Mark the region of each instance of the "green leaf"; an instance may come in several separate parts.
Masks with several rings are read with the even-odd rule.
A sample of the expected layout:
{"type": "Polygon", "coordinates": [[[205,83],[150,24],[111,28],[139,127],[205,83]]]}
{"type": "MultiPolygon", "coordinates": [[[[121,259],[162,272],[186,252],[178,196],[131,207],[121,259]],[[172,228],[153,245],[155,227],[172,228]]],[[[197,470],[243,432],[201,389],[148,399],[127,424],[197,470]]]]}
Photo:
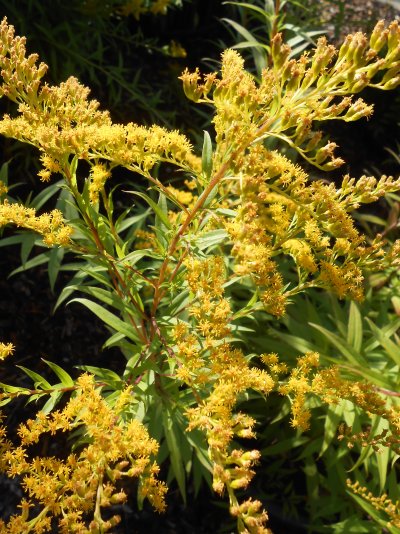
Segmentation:
{"type": "MultiPolygon", "coordinates": [[[[264,19],[267,21],[271,20],[274,16],[274,4],[273,0],[268,0],[270,1],[265,1],[265,9],[251,4],[246,2],[242,2],[230,1],[222,2],[225,4],[231,4],[237,6],[244,7],[248,9],[253,11],[258,14],[260,19],[264,19]]],[[[283,5],[280,6],[283,7],[283,5]]]]}
{"type": "Polygon", "coordinates": [[[9,237],[0,239],[0,247],[8,246],[11,245],[20,244],[24,241],[25,237],[27,234],[24,232],[20,233],[17,233],[17,235],[13,235],[9,237]]]}
{"type": "Polygon", "coordinates": [[[47,414],[51,412],[56,405],[61,399],[63,395],[63,392],[59,391],[52,391],[49,398],[41,410],[44,414],[47,414]]]}
{"type": "Polygon", "coordinates": [[[192,430],[186,433],[186,438],[193,448],[195,454],[197,458],[203,467],[210,473],[212,473],[212,465],[207,451],[207,447],[204,435],[200,431],[196,430],[192,430]]]}
{"type": "Polygon", "coordinates": [[[166,197],[164,193],[160,191],[159,194],[159,198],[157,206],[158,206],[161,213],[163,213],[164,217],[162,220],[157,214],[155,222],[156,229],[157,228],[163,229],[163,226],[165,226],[168,228],[172,225],[165,225],[165,220],[167,220],[169,224],[168,213],[168,207],[166,197]]]}
{"type": "Polygon", "coordinates": [[[23,240],[21,240],[21,262],[23,267],[25,267],[26,263],[31,252],[37,240],[38,239],[36,234],[34,233],[24,233],[23,240]]]}
{"type": "Polygon", "coordinates": [[[34,385],[35,389],[41,389],[48,390],[53,389],[52,385],[44,378],[42,376],[35,372],[22,366],[18,365],[17,366],[17,367],[24,371],[34,382],[34,385]]]}
{"type": "Polygon", "coordinates": [[[152,200],[149,196],[144,193],[136,191],[128,191],[128,193],[139,196],[140,197],[144,199],[150,206],[153,210],[156,215],[163,223],[166,227],[166,228],[171,229],[171,223],[161,207],[152,200]]]}
{"type": "Polygon", "coordinates": [[[60,187],[63,183],[63,179],[59,181],[50,185],[43,190],[31,201],[27,207],[31,207],[38,210],[53,196],[60,191],[60,187]]]}
{"type": "Polygon", "coordinates": [[[142,249],[138,250],[135,250],[119,260],[118,263],[128,263],[133,266],[134,265],[144,257],[147,257],[155,259],[162,259],[162,255],[158,254],[150,249],[142,249]]]}
{"type": "Polygon", "coordinates": [[[55,247],[51,249],[49,257],[48,269],[48,273],[50,285],[52,292],[54,292],[55,283],[57,279],[60,269],[62,260],[64,256],[64,249],[60,247],[58,248],[55,247]]]}
{"type": "Polygon", "coordinates": [[[150,209],[146,209],[144,212],[137,215],[125,218],[125,214],[131,212],[127,208],[126,212],[119,217],[115,224],[116,231],[119,233],[124,231],[135,225],[145,219],[150,213],[150,209]]]}
{"type": "Polygon", "coordinates": [[[27,388],[23,388],[15,386],[5,384],[1,382],[0,383],[0,389],[1,389],[5,392],[10,393],[14,393],[29,394],[31,390],[27,388]]]}
{"type": "Polygon", "coordinates": [[[365,365],[365,360],[361,357],[357,351],[344,340],[337,335],[333,333],[321,326],[313,323],[309,323],[311,326],[321,332],[332,345],[338,349],[341,354],[350,362],[354,365],[365,365]]]}
{"type": "Polygon", "coordinates": [[[366,318],[366,319],[371,330],[374,335],[379,342],[386,351],[389,357],[393,360],[396,365],[400,365],[400,347],[392,341],[390,340],[388,336],[383,333],[383,330],[378,328],[370,319],[366,318]]]}
{"type": "Polygon", "coordinates": [[[103,307],[96,303],[87,299],[83,298],[76,298],[71,300],[68,304],[70,304],[73,302],[78,302],[82,304],[92,311],[95,315],[101,319],[104,323],[113,328],[118,332],[123,334],[130,339],[136,342],[140,343],[140,339],[138,335],[130,325],[126,323],[103,307]]]}
{"type": "Polygon", "coordinates": [[[309,504],[312,516],[315,514],[318,501],[319,493],[319,475],[316,464],[313,457],[310,455],[304,459],[304,467],[303,469],[306,476],[307,493],[307,497],[309,500],[309,504]]]}
{"type": "MultiPolygon", "coordinates": [[[[391,323],[379,329],[382,336],[389,338],[400,328],[400,317],[391,323]]],[[[380,341],[375,339],[375,336],[364,346],[364,350],[366,353],[373,350],[380,345],[380,341]]]]}
{"type": "Polygon", "coordinates": [[[163,424],[165,435],[169,450],[172,469],[177,482],[182,498],[186,504],[186,492],[185,473],[180,451],[180,436],[178,435],[176,427],[174,423],[174,416],[168,408],[163,411],[163,424]]]}
{"type": "Polygon", "coordinates": [[[332,534],[382,534],[382,530],[377,526],[376,526],[369,520],[363,520],[356,516],[352,516],[342,521],[334,524],[330,526],[329,532],[332,532],[332,534]]]}
{"type": "Polygon", "coordinates": [[[270,48],[269,46],[253,40],[254,41],[243,41],[237,44],[232,46],[232,48],[236,49],[251,48],[259,48],[262,50],[266,50],[264,51],[269,52],[270,48]]]}
{"type": "MultiPolygon", "coordinates": [[[[62,289],[59,296],[53,309],[53,314],[57,309],[73,292],[77,290],[80,286],[79,282],[84,280],[86,276],[86,272],[79,270],[74,276],[71,280],[70,284],[69,284],[62,289]]],[[[79,267],[81,265],[75,264],[79,267]]]]}
{"type": "Polygon", "coordinates": [[[212,189],[205,200],[203,206],[203,208],[207,208],[209,207],[216,196],[218,192],[219,188],[219,183],[212,188],[212,189]]]}
{"type": "Polygon", "coordinates": [[[115,292],[94,286],[89,286],[81,285],[79,286],[75,286],[74,290],[78,291],[83,292],[118,310],[122,312],[128,309],[127,305],[123,301],[115,292]]]}
{"type": "MultiPolygon", "coordinates": [[[[349,490],[347,492],[359,505],[366,513],[370,516],[383,528],[387,529],[387,525],[389,520],[389,517],[384,518],[382,513],[378,512],[371,504],[360,496],[356,494],[349,490]]],[[[390,529],[389,531],[394,532],[390,529]]]]}
{"type": "Polygon", "coordinates": [[[8,178],[9,162],[11,161],[6,161],[8,162],[3,163],[0,168],[0,180],[6,185],[8,185],[8,178]]]}
{"type": "Polygon", "coordinates": [[[97,378],[111,386],[119,388],[122,383],[122,380],[120,376],[110,369],[84,365],[80,365],[75,367],[91,374],[92,374],[97,378]]]}
{"type": "Polygon", "coordinates": [[[56,364],[51,362],[44,359],[42,359],[52,370],[57,376],[61,381],[61,384],[66,387],[73,387],[75,384],[73,380],[69,374],[66,371],[56,364]]]}
{"type": "MultiPolygon", "coordinates": [[[[388,466],[390,457],[390,447],[384,445],[379,452],[376,452],[376,456],[379,478],[379,487],[381,494],[385,488],[388,470],[388,466]]],[[[387,420],[383,418],[379,418],[379,423],[375,433],[371,434],[371,438],[380,433],[384,430],[389,428],[389,424],[387,420]]]]}
{"type": "Polygon", "coordinates": [[[202,152],[202,170],[204,177],[208,182],[211,178],[213,165],[212,156],[212,144],[210,136],[208,132],[204,130],[204,136],[202,152]]]}
{"type": "Polygon", "coordinates": [[[288,334],[282,333],[277,331],[273,333],[280,339],[301,353],[304,353],[315,350],[315,347],[308,341],[302,338],[288,334]]]}
{"type": "Polygon", "coordinates": [[[281,440],[277,443],[276,443],[265,448],[260,451],[263,456],[271,456],[282,454],[295,448],[303,445],[309,442],[309,438],[304,436],[294,436],[289,438],[281,440]]]}
{"type": "Polygon", "coordinates": [[[222,20],[231,26],[244,38],[246,43],[253,43],[252,53],[255,65],[258,73],[261,74],[262,70],[266,67],[267,61],[267,56],[261,48],[260,43],[245,27],[238,23],[232,20],[227,18],[223,18],[222,20]]]}
{"type": "Polygon", "coordinates": [[[349,318],[347,336],[347,340],[350,345],[358,352],[360,352],[362,346],[363,334],[363,330],[362,317],[359,308],[353,300],[350,304],[349,318]]]}
{"type": "Polygon", "coordinates": [[[226,230],[222,229],[218,229],[216,230],[212,230],[197,238],[195,242],[196,245],[199,250],[203,250],[208,248],[212,246],[218,245],[224,242],[228,236],[226,230]]]}
{"type": "Polygon", "coordinates": [[[344,405],[343,401],[338,404],[328,408],[326,415],[324,426],[324,436],[319,456],[320,457],[325,453],[332,441],[335,435],[344,410],[344,405]]]}
{"type": "Polygon", "coordinates": [[[50,251],[47,251],[43,253],[36,256],[30,260],[29,260],[23,265],[15,269],[10,273],[10,277],[18,273],[31,269],[48,262],[49,261],[50,251]]]}

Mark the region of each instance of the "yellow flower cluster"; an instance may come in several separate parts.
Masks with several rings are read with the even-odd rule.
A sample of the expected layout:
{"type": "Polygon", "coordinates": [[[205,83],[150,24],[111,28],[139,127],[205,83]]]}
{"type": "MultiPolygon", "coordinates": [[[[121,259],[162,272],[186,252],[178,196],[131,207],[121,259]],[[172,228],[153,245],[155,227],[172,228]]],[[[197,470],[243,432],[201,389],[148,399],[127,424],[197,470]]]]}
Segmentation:
{"type": "Polygon", "coordinates": [[[105,183],[110,176],[110,172],[104,164],[98,163],[92,165],[91,169],[89,187],[89,197],[92,204],[97,204],[99,197],[99,193],[103,191],[105,183]]]}
{"type": "MultiPolygon", "coordinates": [[[[14,36],[14,29],[4,17],[0,25],[0,40],[3,44],[0,50],[0,66],[2,70],[3,83],[0,89],[0,93],[18,103],[18,113],[16,117],[4,116],[0,123],[0,134],[37,146],[42,153],[43,170],[39,174],[42,180],[47,181],[53,172],[62,172],[69,179],[68,170],[71,155],[94,163],[96,167],[91,177],[93,191],[97,188],[93,183],[93,176],[98,174],[99,159],[111,162],[114,166],[121,165],[141,173],[150,178],[149,171],[158,162],[167,161],[192,172],[200,168],[199,158],[192,153],[192,148],[185,135],[157,126],[152,126],[148,128],[131,123],[124,125],[112,123],[108,112],[100,111],[98,101],[88,99],[89,89],[80,84],[74,76],[57,86],[42,84],[41,80],[48,67],[44,64],[36,65],[38,57],[34,54],[26,57],[25,39],[14,36]]],[[[161,2],[155,2],[152,8],[157,10],[162,9],[161,2]]]]}
{"type": "Polygon", "coordinates": [[[224,297],[224,285],[226,276],[223,257],[211,256],[204,259],[189,257],[185,263],[187,270],[187,282],[193,296],[194,303],[190,309],[190,314],[196,328],[189,333],[188,325],[182,322],[177,323],[174,333],[178,357],[182,363],[177,372],[177,377],[196,389],[202,400],[198,406],[187,410],[189,421],[188,430],[199,428],[205,431],[209,448],[209,455],[213,465],[213,489],[220,494],[227,489],[234,514],[243,527],[242,532],[248,527],[250,532],[269,532],[262,526],[267,518],[266,513],[260,510],[261,504],[256,501],[251,506],[245,503],[239,506],[233,490],[246,488],[254,475],[252,468],[259,458],[259,452],[232,449],[232,441],[234,437],[249,438],[254,437],[253,427],[255,422],[252,418],[242,413],[232,413],[240,395],[251,388],[267,395],[274,389],[275,382],[268,373],[250,366],[241,350],[233,348],[224,338],[231,332],[229,323],[231,314],[229,303],[224,297]],[[205,399],[204,392],[210,392],[205,399]]]}
{"type": "Polygon", "coordinates": [[[137,229],[135,232],[136,239],[135,245],[136,249],[149,249],[158,250],[158,242],[154,233],[150,231],[141,229],[137,229]]]}
{"type": "Polygon", "coordinates": [[[176,201],[184,206],[189,206],[189,207],[193,206],[193,204],[197,197],[192,193],[189,191],[185,191],[182,189],[178,189],[172,186],[168,186],[166,189],[166,192],[169,193],[170,197],[176,201]]]}
{"type": "MultiPolygon", "coordinates": [[[[297,366],[292,369],[288,378],[279,388],[279,393],[291,397],[292,426],[303,431],[308,430],[311,413],[307,405],[307,397],[312,394],[318,396],[322,402],[329,404],[336,404],[343,399],[350,401],[367,413],[381,416],[389,422],[390,435],[385,433],[380,441],[382,445],[397,444],[400,440],[400,408],[395,405],[391,406],[375,389],[371,383],[342,378],[339,368],[335,366],[324,369],[319,369],[319,354],[312,352],[306,354],[298,359],[297,366]]],[[[271,355],[262,359],[270,366],[271,355]]],[[[276,365],[277,356],[271,362],[276,365]]]]}
{"type": "MultiPolygon", "coordinates": [[[[277,34],[272,43],[272,68],[264,70],[258,83],[244,68],[243,59],[234,49],[223,52],[221,74],[213,73],[202,78],[198,70],[192,73],[185,71],[181,77],[186,95],[195,101],[213,103],[215,110],[216,147],[213,156],[213,168],[223,167],[220,184],[237,215],[222,222],[231,239],[236,274],[250,278],[259,289],[260,298],[267,311],[277,316],[283,316],[288,297],[308,287],[320,287],[334,291],[341,298],[347,296],[359,300],[363,298],[363,270],[373,268],[378,269],[386,264],[380,239],[368,244],[356,228],[350,213],[360,205],[377,200],[384,194],[399,190],[400,181],[384,176],[379,180],[364,176],[358,180],[345,176],[339,189],[322,181],[308,182],[306,173],[282,155],[263,147],[262,140],[275,136],[297,150],[307,161],[324,170],[335,168],[344,162],[334,156],[335,143],[322,144],[322,133],[313,130],[313,122],[335,119],[350,121],[371,115],[372,109],[359,98],[355,103],[349,95],[358,92],[367,85],[386,90],[400,83],[397,48],[400,42],[400,31],[397,21],[385,28],[381,21],[375,28],[370,40],[360,33],[349,36],[337,54],[335,49],[321,37],[312,56],[306,53],[298,60],[290,59],[290,48],[282,43],[281,36],[277,34]],[[293,283],[293,277],[288,287],[282,274],[283,256],[291,257],[297,269],[298,284],[293,283]]],[[[387,257],[386,263],[394,257],[394,253],[387,257]]]]}
{"type": "Polygon", "coordinates": [[[311,413],[306,404],[306,400],[307,394],[313,392],[309,376],[319,363],[319,358],[318,354],[311,352],[302,357],[298,358],[297,367],[293,368],[287,381],[279,388],[279,392],[284,395],[292,395],[291,404],[291,409],[292,415],[291,424],[294,428],[298,428],[303,431],[308,430],[311,413]]]}
{"type": "Polygon", "coordinates": [[[39,171],[38,175],[43,182],[48,182],[52,174],[55,173],[61,172],[61,168],[59,162],[49,156],[43,153],[40,158],[43,168],[39,171]]]}
{"type": "Polygon", "coordinates": [[[193,296],[194,302],[190,309],[191,316],[195,319],[197,332],[189,332],[189,325],[179,321],[174,331],[174,337],[178,350],[177,355],[181,362],[181,366],[177,369],[177,375],[179,379],[192,383],[206,384],[211,377],[213,370],[206,364],[209,357],[208,350],[215,348],[216,341],[224,338],[230,334],[229,321],[231,313],[229,303],[223,296],[223,285],[225,281],[225,269],[223,257],[211,256],[202,260],[192,257],[186,258],[185,265],[187,269],[186,280],[193,296]]]}
{"type": "Polygon", "coordinates": [[[241,177],[233,191],[239,198],[240,207],[235,218],[226,218],[223,223],[233,242],[232,253],[235,259],[237,274],[251,277],[253,281],[263,292],[261,298],[269,312],[279,316],[284,313],[286,297],[306,287],[314,286],[332,290],[341,298],[349,296],[360,301],[363,297],[363,269],[377,268],[391,263],[396,253],[389,253],[385,260],[383,244],[379,237],[371,243],[366,244],[364,238],[357,229],[349,213],[362,203],[374,201],[386,193],[397,191],[400,187],[400,180],[384,176],[379,180],[363,176],[358,182],[345,176],[341,187],[337,190],[333,184],[327,184],[321,181],[307,182],[307,176],[298,165],[294,165],[283,156],[259,146],[253,146],[242,159],[241,177]],[[280,259],[284,254],[292,257],[297,268],[298,286],[289,285],[289,291],[285,293],[280,259]]]}
{"type": "Polygon", "coordinates": [[[232,447],[232,441],[235,437],[242,438],[250,438],[255,437],[253,429],[256,420],[241,412],[232,413],[240,395],[251,388],[268,395],[274,387],[274,380],[265,372],[255,368],[250,368],[243,354],[229,345],[224,343],[210,351],[210,361],[214,376],[209,375],[206,384],[209,388],[212,383],[212,391],[199,406],[187,410],[189,421],[188,430],[199,428],[205,432],[209,448],[209,456],[213,465],[213,489],[220,494],[227,490],[230,501],[232,514],[237,517],[240,532],[270,532],[262,526],[268,518],[264,510],[260,512],[261,504],[257,500],[251,508],[244,503],[239,506],[234,490],[247,488],[255,473],[252,468],[259,459],[260,454],[257,450],[245,451],[232,447]]]}
{"type": "Polygon", "coordinates": [[[10,203],[6,200],[0,204],[0,228],[8,224],[15,224],[16,226],[32,230],[42,235],[44,243],[48,246],[56,246],[54,245],[67,246],[70,244],[70,239],[72,232],[72,228],[64,223],[62,213],[58,210],[53,210],[49,213],[45,213],[39,216],[36,215],[36,210],[32,208],[28,208],[16,203],[10,203]]]}
{"type": "Polygon", "coordinates": [[[361,32],[349,35],[337,54],[334,46],[328,45],[325,37],[320,38],[312,56],[307,51],[298,60],[290,59],[290,47],[283,44],[281,35],[277,34],[271,42],[272,67],[263,71],[259,83],[244,69],[242,57],[235,50],[228,50],[223,53],[220,80],[215,73],[205,76],[202,81],[199,71],[191,73],[186,70],[181,77],[186,95],[195,101],[212,102],[217,110],[214,122],[217,134],[218,152],[216,159],[223,162],[236,146],[246,148],[253,141],[272,136],[284,140],[315,166],[327,170],[340,166],[344,161],[334,156],[335,143],[321,144],[322,134],[313,130],[313,122],[335,119],[351,121],[371,115],[373,108],[360,99],[354,102],[350,96],[369,86],[385,90],[392,89],[400,84],[398,65],[398,47],[400,40],[400,29],[396,20],[386,28],[381,20],[376,26],[369,41],[361,32]]]}
{"type": "Polygon", "coordinates": [[[325,402],[331,404],[336,404],[341,399],[345,399],[349,400],[366,412],[370,414],[375,414],[380,416],[388,421],[392,433],[396,436],[400,436],[400,407],[395,405],[391,406],[382,395],[379,394],[371,383],[345,379],[341,376],[339,368],[334,366],[330,368],[320,370],[313,378],[311,383],[312,391],[320,397],[325,402]]]}
{"type": "Polygon", "coordinates": [[[12,343],[6,343],[0,342],[0,360],[3,360],[14,352],[14,347],[12,343]]]}
{"type": "Polygon", "coordinates": [[[357,481],[353,483],[348,478],[347,483],[347,487],[357,495],[361,496],[366,501],[377,511],[385,513],[388,517],[387,528],[390,529],[391,527],[400,528],[400,501],[393,502],[386,493],[385,493],[378,497],[374,496],[365,486],[363,486],[357,481]]]}
{"type": "Polygon", "coordinates": [[[264,527],[264,525],[268,519],[266,512],[262,508],[261,502],[250,498],[239,505],[231,506],[230,511],[234,517],[243,517],[243,522],[246,527],[242,532],[244,534],[272,534],[271,530],[264,527]]]}
{"type": "Polygon", "coordinates": [[[205,339],[206,345],[212,345],[214,340],[226,337],[230,331],[228,325],[231,312],[229,302],[223,296],[223,285],[225,281],[225,269],[223,257],[211,256],[208,259],[200,260],[191,257],[184,262],[187,269],[186,280],[192,292],[197,298],[190,310],[191,315],[196,319],[197,328],[200,333],[205,339]]]}
{"type": "Polygon", "coordinates": [[[120,520],[118,515],[104,521],[101,516],[101,508],[124,502],[127,497],[123,489],[117,487],[124,478],[138,477],[140,482],[139,494],[141,499],[147,498],[159,512],[165,509],[164,497],[167,487],[157,480],[158,466],[150,459],[157,453],[158,445],[148,434],[144,426],[135,419],[127,420],[121,415],[133,396],[130,388],[122,392],[115,406],[111,408],[102,397],[91,375],[83,375],[78,379],[76,393],[61,411],[54,411],[50,416],[38,411],[36,419],[20,425],[18,432],[21,442],[20,446],[14,448],[2,433],[0,469],[12,477],[21,475],[23,487],[32,502],[40,503],[42,508],[36,517],[30,517],[31,512],[37,513],[37,508],[25,501],[21,504],[22,511],[20,515],[11,517],[7,524],[0,520],[0,533],[16,534],[23,532],[44,532],[50,529],[51,517],[58,518],[58,532],[63,533],[77,532],[92,533],[108,532],[116,526],[120,520]],[[29,458],[27,447],[37,442],[47,432],[53,435],[58,431],[69,432],[82,428],[85,437],[78,453],[72,453],[64,460],[53,457],[29,458]],[[86,526],[86,518],[92,511],[93,519],[86,526]]]}

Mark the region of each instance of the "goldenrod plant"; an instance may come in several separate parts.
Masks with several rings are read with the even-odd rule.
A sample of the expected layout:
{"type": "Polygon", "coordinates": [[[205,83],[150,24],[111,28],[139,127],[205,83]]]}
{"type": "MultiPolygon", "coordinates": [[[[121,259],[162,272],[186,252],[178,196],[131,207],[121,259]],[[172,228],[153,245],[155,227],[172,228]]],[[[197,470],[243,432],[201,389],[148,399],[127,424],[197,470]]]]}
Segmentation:
{"type": "Polygon", "coordinates": [[[278,32],[285,35],[285,41],[291,48],[290,57],[296,57],[310,45],[315,45],[315,37],[324,33],[321,28],[313,29],[304,27],[311,18],[310,9],[304,2],[281,0],[256,0],[251,3],[245,2],[225,2],[236,7],[240,15],[241,23],[228,18],[221,19],[233,29],[235,33],[244,39],[231,47],[239,50],[250,49],[258,75],[272,61],[270,42],[278,32]],[[298,19],[301,14],[306,18],[307,22],[303,21],[302,27],[298,25],[298,19]]]}
{"type": "MultiPolygon", "coordinates": [[[[294,299],[309,291],[331,293],[339,299],[364,300],[366,273],[398,269],[400,241],[389,244],[379,235],[371,239],[361,233],[351,215],[359,207],[400,189],[400,179],[345,176],[339,188],[323,179],[310,181],[301,166],[265,146],[267,139],[278,138],[323,173],[344,163],[334,152],[336,145],[323,137],[318,125],[327,120],[353,121],[371,116],[372,106],[353,96],[368,86],[383,90],[395,89],[400,83],[400,29],[397,22],[377,24],[370,38],[360,33],[349,35],[338,51],[321,37],[314,51],[294,60],[278,32],[271,42],[271,64],[257,81],[245,68],[239,52],[227,49],[222,55],[220,72],[205,74],[185,70],[181,77],[187,98],[214,107],[213,134],[205,131],[202,153],[198,155],[185,135],[157,125],[117,124],[89,96],[89,90],[72,77],[55,87],[42,82],[47,68],[35,54],[27,55],[24,40],[4,18],[0,27],[1,94],[15,103],[15,114],[2,117],[0,134],[37,147],[42,165],[38,178],[46,183],[58,175],[62,191],[56,209],[44,213],[13,200],[4,178],[1,184],[0,227],[19,227],[19,243],[34,231],[37,245],[50,248],[41,255],[53,282],[65,252],[73,276],[58,298],[58,305],[71,298],[96,314],[111,334],[104,347],[119,347],[125,359],[118,374],[105,367],[84,366],[76,380],[56,363],[46,362],[58,379],[54,384],[29,368],[21,368],[33,381],[32,389],[0,384],[2,406],[19,397],[38,402],[37,415],[18,426],[18,443],[9,441],[6,428],[1,428],[0,470],[10,477],[19,477],[25,494],[18,514],[0,523],[0,533],[58,532],[111,533],[121,519],[117,514],[105,516],[104,509],[127,500],[128,480],[137,478],[139,507],[147,498],[159,513],[165,509],[166,484],[159,479],[160,445],[169,461],[171,474],[185,500],[187,476],[209,480],[215,493],[227,498],[240,533],[268,533],[268,503],[245,495],[262,456],[257,444],[256,420],[243,401],[256,394],[265,406],[276,406],[276,398],[285,399],[289,408],[288,435],[312,432],[314,414],[335,412],[337,423],[325,445],[346,439],[363,447],[396,448],[400,435],[400,411],[396,396],[387,395],[370,380],[351,372],[356,363],[349,358],[347,369],[312,350],[298,351],[297,357],[276,354],[266,337],[263,347],[254,342],[251,320],[263,331],[283,320],[294,299]],[[69,435],[70,452],[60,457],[35,457],[30,446],[61,431],[69,435]],[[119,194],[126,197],[126,210],[114,209],[113,170],[120,166],[131,172],[132,180],[119,194]],[[365,420],[382,427],[374,432],[344,426],[346,409],[362,413],[365,420]]],[[[368,501],[381,513],[387,512],[387,529],[398,523],[396,508],[388,505],[386,496],[368,501]]],[[[11,357],[14,347],[3,339],[0,357],[11,357]]],[[[358,498],[365,493],[350,482],[349,487],[358,498]]]]}

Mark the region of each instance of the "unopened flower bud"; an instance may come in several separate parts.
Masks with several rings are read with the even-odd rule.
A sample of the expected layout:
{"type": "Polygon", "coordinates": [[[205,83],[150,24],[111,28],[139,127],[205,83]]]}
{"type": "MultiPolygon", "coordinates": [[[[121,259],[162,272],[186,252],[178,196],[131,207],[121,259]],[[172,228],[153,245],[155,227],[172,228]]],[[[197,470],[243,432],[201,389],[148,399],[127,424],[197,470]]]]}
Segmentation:
{"type": "Polygon", "coordinates": [[[382,88],[384,90],[390,90],[394,89],[400,85],[400,76],[396,76],[384,84],[382,88]]]}
{"type": "Polygon", "coordinates": [[[118,525],[121,521],[121,516],[117,515],[116,515],[112,517],[107,521],[107,523],[111,529],[112,528],[118,525]]]}
{"type": "Polygon", "coordinates": [[[380,69],[384,68],[385,64],[386,64],[386,60],[382,58],[380,58],[380,59],[376,61],[367,68],[369,69],[365,72],[370,80],[375,76],[380,69]]]}
{"type": "Polygon", "coordinates": [[[281,81],[282,85],[284,83],[292,77],[292,72],[294,69],[296,64],[296,60],[293,59],[288,61],[287,62],[280,76],[281,81]]]}
{"type": "Polygon", "coordinates": [[[384,21],[380,20],[376,25],[371,35],[370,40],[370,47],[377,52],[381,50],[386,43],[387,39],[388,31],[385,27],[384,21]]]}
{"type": "Polygon", "coordinates": [[[396,20],[391,22],[388,28],[388,34],[387,41],[389,50],[391,50],[398,47],[400,40],[400,29],[398,23],[396,20]]]}
{"type": "Polygon", "coordinates": [[[341,158],[335,158],[322,165],[322,169],[326,171],[330,171],[335,169],[343,165],[346,162],[341,158]]]}
{"type": "Polygon", "coordinates": [[[100,527],[98,521],[94,520],[92,520],[89,525],[89,532],[92,534],[100,534],[100,527]]]}
{"type": "Polygon", "coordinates": [[[350,46],[349,54],[351,54],[350,58],[356,66],[359,66],[365,64],[365,60],[364,56],[367,46],[367,41],[366,36],[360,33],[356,33],[350,46]]]}
{"type": "Polygon", "coordinates": [[[280,33],[279,33],[274,36],[271,42],[271,53],[273,61],[274,66],[278,71],[282,67],[288,58],[291,48],[287,45],[282,45],[282,37],[280,33]]]}
{"type": "Polygon", "coordinates": [[[250,482],[248,477],[241,477],[230,482],[230,484],[229,484],[232,489],[235,489],[246,488],[250,482]]]}
{"type": "Polygon", "coordinates": [[[255,517],[251,516],[248,516],[244,518],[244,523],[249,527],[252,529],[254,529],[259,525],[259,521],[255,517]]]}
{"type": "Polygon", "coordinates": [[[114,494],[110,497],[110,503],[113,504],[119,504],[123,503],[127,500],[127,496],[122,490],[121,492],[114,494]]]}
{"type": "Polygon", "coordinates": [[[365,72],[364,72],[357,74],[355,77],[354,82],[351,86],[351,92],[353,93],[357,93],[364,89],[368,85],[369,81],[369,79],[365,72]]]}
{"type": "Polygon", "coordinates": [[[286,87],[287,91],[293,91],[297,90],[299,86],[302,79],[302,74],[300,70],[299,69],[295,69],[293,70],[292,70],[290,79],[289,79],[286,87]]]}
{"type": "Polygon", "coordinates": [[[398,75],[400,71],[400,62],[396,62],[389,70],[386,71],[381,81],[382,86],[383,85],[390,80],[398,75]]]}
{"type": "Polygon", "coordinates": [[[77,482],[75,485],[74,490],[79,497],[84,498],[85,498],[86,494],[86,489],[85,485],[81,482],[77,482]]]}
{"type": "Polygon", "coordinates": [[[315,149],[318,144],[321,140],[322,136],[322,133],[320,132],[315,132],[306,146],[304,151],[309,152],[315,149]]]}
{"type": "Polygon", "coordinates": [[[326,145],[318,150],[315,156],[315,162],[319,165],[323,163],[327,158],[333,155],[333,150],[337,147],[336,143],[331,142],[326,145]]]}
{"type": "Polygon", "coordinates": [[[335,48],[331,45],[327,46],[326,42],[326,38],[322,38],[318,40],[318,41],[316,50],[312,62],[311,69],[316,75],[320,74],[323,69],[328,65],[335,53],[335,48]]]}
{"type": "Polygon", "coordinates": [[[398,45],[388,52],[385,58],[386,61],[388,65],[400,59],[400,45],[398,45]]]}
{"type": "Polygon", "coordinates": [[[312,122],[308,119],[303,119],[305,120],[301,120],[297,127],[294,135],[295,141],[298,146],[302,144],[308,136],[309,134],[310,129],[312,122]]]}
{"type": "Polygon", "coordinates": [[[367,105],[362,99],[358,99],[349,109],[346,114],[343,118],[346,122],[350,121],[354,121],[359,119],[363,117],[369,117],[372,113],[373,109],[373,105],[367,105]]]}
{"type": "Polygon", "coordinates": [[[43,77],[46,73],[48,69],[48,67],[45,63],[41,62],[39,66],[37,72],[38,77],[43,77]]]}
{"type": "Polygon", "coordinates": [[[183,82],[183,87],[186,97],[194,102],[198,102],[201,96],[201,92],[198,86],[198,82],[200,78],[199,71],[197,68],[195,72],[191,73],[186,68],[180,78],[183,82]]]}
{"type": "Polygon", "coordinates": [[[348,35],[345,39],[339,50],[338,59],[340,60],[344,58],[345,57],[347,57],[351,42],[352,42],[352,36],[350,35],[348,35]]]}
{"type": "Polygon", "coordinates": [[[27,521],[27,520],[29,516],[29,510],[30,506],[28,502],[24,499],[20,502],[22,503],[19,506],[21,509],[20,519],[23,521],[27,521]]]}
{"type": "Polygon", "coordinates": [[[261,455],[259,451],[257,450],[251,450],[253,451],[248,451],[244,453],[241,457],[241,461],[245,462],[245,463],[250,461],[251,462],[255,462],[259,460],[261,455]]]}
{"type": "Polygon", "coordinates": [[[126,468],[129,464],[129,461],[125,460],[122,460],[115,465],[115,469],[121,471],[126,468]]]}

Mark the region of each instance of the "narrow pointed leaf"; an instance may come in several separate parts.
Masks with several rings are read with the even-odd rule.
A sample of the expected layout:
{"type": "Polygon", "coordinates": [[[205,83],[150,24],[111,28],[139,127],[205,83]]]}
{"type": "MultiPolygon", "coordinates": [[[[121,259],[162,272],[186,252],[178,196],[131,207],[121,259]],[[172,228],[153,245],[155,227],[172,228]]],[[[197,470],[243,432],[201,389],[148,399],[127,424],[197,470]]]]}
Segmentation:
{"type": "Polygon", "coordinates": [[[133,341],[140,342],[140,338],[133,328],[127,323],[123,321],[115,315],[110,312],[106,309],[98,304],[94,302],[84,298],[75,298],[68,303],[78,302],[84,305],[89,309],[106,324],[127,337],[133,341]]]}
{"type": "Polygon", "coordinates": [[[72,378],[66,371],[56,364],[46,360],[42,359],[53,371],[57,376],[60,380],[63,386],[68,387],[73,387],[75,384],[73,379],[72,378]]]}
{"type": "Polygon", "coordinates": [[[210,136],[208,132],[204,130],[204,136],[202,152],[202,171],[207,181],[211,178],[213,162],[212,159],[212,144],[210,136]]]}

